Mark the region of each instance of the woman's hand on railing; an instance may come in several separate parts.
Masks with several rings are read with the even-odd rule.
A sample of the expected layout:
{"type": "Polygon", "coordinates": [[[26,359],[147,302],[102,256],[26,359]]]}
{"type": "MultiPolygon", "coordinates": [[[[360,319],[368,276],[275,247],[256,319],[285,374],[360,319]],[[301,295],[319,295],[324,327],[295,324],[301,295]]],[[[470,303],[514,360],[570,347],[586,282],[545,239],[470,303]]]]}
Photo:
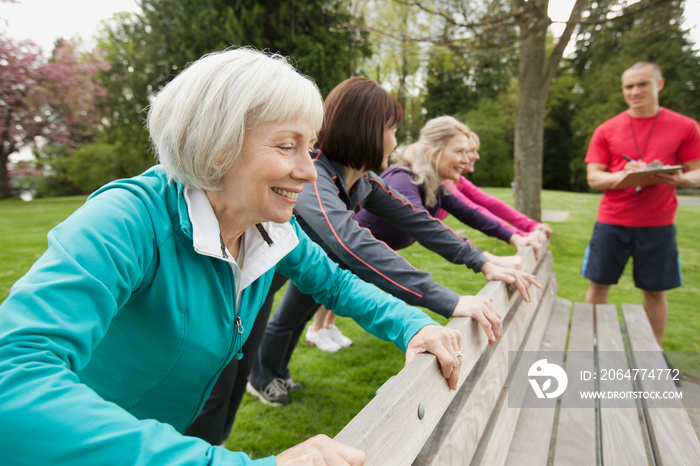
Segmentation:
{"type": "Polygon", "coordinates": [[[531,297],[528,284],[532,284],[541,289],[542,285],[538,283],[535,276],[516,269],[497,265],[489,261],[483,265],[480,272],[490,281],[498,280],[510,284],[514,284],[516,288],[520,293],[522,297],[526,302],[530,302],[531,297]]]}
{"type": "Polygon", "coordinates": [[[324,435],[317,435],[283,452],[276,456],[276,465],[281,466],[303,465],[324,466],[360,466],[365,464],[365,454],[363,451],[336,441],[324,435]]]}
{"type": "Polygon", "coordinates": [[[551,239],[551,237],[553,233],[553,229],[546,223],[539,223],[535,229],[535,231],[542,232],[546,237],[546,239],[551,239]]]}
{"type": "Polygon", "coordinates": [[[500,337],[502,332],[502,318],[495,307],[492,302],[492,298],[487,296],[470,296],[461,296],[453,312],[452,317],[469,317],[477,321],[482,327],[487,336],[490,345],[494,344],[500,337]]]}
{"type": "MultiPolygon", "coordinates": [[[[539,257],[544,245],[543,243],[544,233],[538,232],[535,235],[521,236],[515,232],[511,237],[510,242],[519,251],[524,248],[528,246],[532,246],[536,261],[539,260],[539,257]]],[[[500,265],[505,265],[503,264],[497,264],[500,265]]]]}
{"type": "Polygon", "coordinates": [[[483,251],[482,254],[487,258],[489,262],[502,267],[514,268],[514,269],[522,271],[526,271],[522,256],[517,255],[507,256],[501,256],[495,255],[486,251],[483,251]]]}
{"type": "Polygon", "coordinates": [[[462,361],[461,344],[461,335],[459,331],[447,328],[436,324],[423,327],[410,341],[406,351],[406,365],[418,354],[427,352],[434,354],[437,358],[440,365],[443,376],[447,379],[450,389],[455,390],[459,379],[459,374],[462,361]]]}

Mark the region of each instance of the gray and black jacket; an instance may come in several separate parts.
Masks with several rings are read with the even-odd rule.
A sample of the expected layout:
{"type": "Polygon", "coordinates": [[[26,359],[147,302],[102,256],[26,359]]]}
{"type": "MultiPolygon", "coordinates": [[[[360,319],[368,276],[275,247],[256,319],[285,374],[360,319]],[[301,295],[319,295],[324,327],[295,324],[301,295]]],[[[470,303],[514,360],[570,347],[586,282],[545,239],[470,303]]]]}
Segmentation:
{"type": "Polygon", "coordinates": [[[368,229],[360,227],[353,217],[361,208],[365,208],[400,230],[409,234],[424,246],[455,264],[463,264],[478,272],[487,260],[479,249],[423,209],[414,206],[401,194],[391,189],[382,178],[373,172],[369,172],[359,179],[353,187],[351,193],[347,191],[343,166],[328,159],[322,152],[315,152],[314,156],[318,177],[314,183],[306,185],[298,198],[295,213],[302,228],[310,237],[362,278],[410,304],[425,307],[446,317],[450,317],[460,297],[457,293],[433,281],[430,273],[418,270],[383,242],[376,239],[368,229]]]}

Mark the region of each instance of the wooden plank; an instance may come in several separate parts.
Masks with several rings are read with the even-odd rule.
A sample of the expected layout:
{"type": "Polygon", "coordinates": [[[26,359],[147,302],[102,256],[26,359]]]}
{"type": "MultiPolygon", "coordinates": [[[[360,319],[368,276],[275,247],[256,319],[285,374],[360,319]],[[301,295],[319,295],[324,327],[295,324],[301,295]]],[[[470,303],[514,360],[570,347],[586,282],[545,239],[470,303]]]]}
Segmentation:
{"type": "MultiPolygon", "coordinates": [[[[515,367],[510,368],[510,374],[518,373],[517,382],[507,385],[501,394],[490,421],[471,462],[472,465],[500,465],[505,464],[509,449],[503,445],[510,445],[512,440],[525,391],[530,389],[527,383],[527,368],[522,371],[517,371],[517,364],[513,363],[515,367]],[[516,391],[510,394],[510,388],[516,391]],[[512,400],[514,406],[509,405],[512,400]]],[[[545,329],[553,308],[557,290],[555,278],[553,276],[543,296],[537,313],[533,319],[528,319],[531,323],[527,340],[522,342],[524,335],[517,335],[521,343],[519,347],[511,347],[510,350],[520,352],[525,351],[530,352],[537,351],[541,344],[545,329]]],[[[523,308],[518,311],[523,313],[523,308]]],[[[508,358],[506,353],[506,364],[508,358]]],[[[530,361],[527,366],[531,365],[530,361]]]]}
{"type": "MultiPolygon", "coordinates": [[[[600,404],[600,417],[603,463],[623,466],[627,465],[636,466],[650,463],[651,459],[647,454],[647,448],[640,418],[635,400],[628,398],[623,400],[611,399],[601,399],[600,404]]],[[[634,388],[631,380],[612,380],[610,370],[613,370],[612,374],[616,374],[616,369],[629,369],[625,348],[620,327],[616,305],[596,305],[596,331],[598,347],[598,366],[596,371],[599,382],[599,391],[603,393],[624,391],[631,392],[634,388]]]]}
{"type": "MultiPolygon", "coordinates": [[[[663,400],[656,408],[645,398],[642,402],[645,408],[647,424],[651,438],[656,464],[661,465],[700,464],[700,443],[687,413],[679,401],[674,407],[666,407],[674,404],[669,400],[663,400]]],[[[623,315],[627,331],[628,345],[631,350],[631,360],[635,369],[663,369],[667,367],[663,358],[663,354],[655,339],[646,314],[642,306],[630,304],[622,304],[623,315]]],[[[637,381],[640,391],[676,391],[673,380],[665,380],[661,382],[640,376],[637,381]]]]}
{"type": "Polygon", "coordinates": [[[470,458],[474,452],[505,382],[508,374],[508,351],[518,349],[544,294],[554,286],[551,282],[553,263],[550,252],[541,258],[536,276],[539,282],[544,285],[542,289],[531,288],[531,303],[524,303],[518,295],[514,304],[518,311],[509,313],[510,319],[504,319],[506,325],[501,339],[494,347],[490,348],[485,356],[480,369],[462,388],[416,460],[414,464],[428,464],[437,465],[464,464],[466,458],[470,458]]]}
{"type": "MultiPolygon", "coordinates": [[[[409,464],[414,460],[454,397],[457,391],[450,390],[440,371],[436,358],[430,354],[420,354],[401,371],[382,386],[373,400],[364,407],[357,416],[338,433],[336,440],[363,450],[366,454],[366,465],[409,464]],[[419,418],[419,407],[423,408],[424,418],[419,418]]],[[[464,354],[458,390],[489,344],[479,323],[469,318],[455,318],[447,325],[462,332],[462,350],[464,354]]],[[[503,316],[508,314],[510,304],[505,284],[501,282],[489,282],[480,293],[493,297],[494,306],[503,316]]]]}
{"type": "MultiPolygon", "coordinates": [[[[546,465],[549,456],[551,436],[556,412],[556,407],[550,408],[521,408],[519,416],[510,446],[506,462],[506,466],[541,465],[546,465]]],[[[563,366],[563,355],[567,339],[572,305],[571,301],[561,298],[556,298],[552,314],[547,324],[545,333],[539,348],[540,352],[561,352],[562,359],[549,361],[563,366]]]]}
{"type": "MultiPolygon", "coordinates": [[[[596,417],[595,408],[592,401],[590,407],[574,408],[567,408],[579,394],[571,390],[566,390],[562,396],[562,406],[560,410],[556,436],[556,442],[554,456],[554,465],[565,465],[574,464],[582,466],[597,464],[596,417]]],[[[578,374],[581,370],[595,371],[593,356],[593,338],[594,318],[593,305],[580,303],[574,304],[566,366],[567,374],[578,374]]],[[[580,383],[581,390],[594,390],[594,381],[580,383]]]]}

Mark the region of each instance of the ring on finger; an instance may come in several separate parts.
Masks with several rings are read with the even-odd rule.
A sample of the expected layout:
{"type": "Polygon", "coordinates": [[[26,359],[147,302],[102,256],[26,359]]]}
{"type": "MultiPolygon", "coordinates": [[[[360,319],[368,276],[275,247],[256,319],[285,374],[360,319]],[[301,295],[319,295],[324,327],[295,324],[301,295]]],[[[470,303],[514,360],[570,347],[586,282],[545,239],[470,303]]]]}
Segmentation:
{"type": "Polygon", "coordinates": [[[462,351],[458,351],[454,353],[455,355],[455,357],[463,357],[463,353],[462,351]]]}

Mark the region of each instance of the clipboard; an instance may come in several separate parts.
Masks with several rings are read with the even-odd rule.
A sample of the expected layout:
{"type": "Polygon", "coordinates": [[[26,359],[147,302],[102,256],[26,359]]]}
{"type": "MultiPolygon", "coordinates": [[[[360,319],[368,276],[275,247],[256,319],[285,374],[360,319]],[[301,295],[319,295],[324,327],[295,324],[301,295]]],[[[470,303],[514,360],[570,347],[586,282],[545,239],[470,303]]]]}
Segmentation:
{"type": "Polygon", "coordinates": [[[674,173],[682,169],[682,165],[666,165],[659,167],[654,167],[650,166],[646,168],[637,170],[632,170],[627,172],[616,181],[609,189],[622,189],[632,187],[641,187],[657,184],[649,180],[649,176],[660,173],[674,173]]]}

